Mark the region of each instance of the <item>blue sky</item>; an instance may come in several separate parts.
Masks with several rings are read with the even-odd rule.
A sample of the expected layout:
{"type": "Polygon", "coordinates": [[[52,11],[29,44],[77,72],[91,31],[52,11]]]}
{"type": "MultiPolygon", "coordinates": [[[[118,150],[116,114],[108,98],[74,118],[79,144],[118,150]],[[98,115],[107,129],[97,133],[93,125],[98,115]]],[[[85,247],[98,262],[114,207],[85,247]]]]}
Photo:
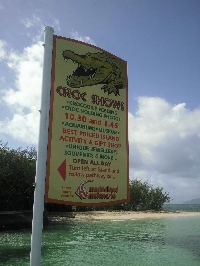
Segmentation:
{"type": "Polygon", "coordinates": [[[200,185],[200,88],[200,28],[200,0],[161,0],[135,0],[131,1],[113,0],[106,1],[84,0],[61,0],[57,1],[49,0],[29,0],[25,1],[15,0],[0,1],[0,15],[1,19],[0,28],[1,35],[0,46],[0,139],[13,148],[31,146],[37,146],[41,87],[43,51],[42,45],[44,38],[43,33],[44,27],[48,25],[53,27],[55,34],[80,40],[94,44],[128,61],[129,100],[129,132],[130,154],[130,177],[148,181],[155,186],[161,186],[173,197],[173,203],[181,203],[187,200],[199,197],[200,185]]]}

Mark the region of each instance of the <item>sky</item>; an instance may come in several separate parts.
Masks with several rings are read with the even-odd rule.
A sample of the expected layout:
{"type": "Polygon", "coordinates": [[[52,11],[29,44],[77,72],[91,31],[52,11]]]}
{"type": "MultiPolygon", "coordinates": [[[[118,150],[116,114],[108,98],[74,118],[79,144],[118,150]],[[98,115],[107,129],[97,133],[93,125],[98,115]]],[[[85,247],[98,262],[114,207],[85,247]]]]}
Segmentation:
{"type": "Polygon", "coordinates": [[[172,199],[171,203],[182,203],[188,200],[200,197],[200,47],[200,0],[103,0],[99,1],[91,0],[28,0],[24,1],[16,0],[0,1],[0,103],[0,140],[12,148],[33,146],[37,148],[39,127],[39,115],[42,77],[44,32],[45,26],[50,26],[54,28],[54,34],[80,40],[97,46],[123,59],[128,62],[128,87],[130,178],[148,182],[155,187],[163,187],[164,191],[169,192],[172,199]]]}

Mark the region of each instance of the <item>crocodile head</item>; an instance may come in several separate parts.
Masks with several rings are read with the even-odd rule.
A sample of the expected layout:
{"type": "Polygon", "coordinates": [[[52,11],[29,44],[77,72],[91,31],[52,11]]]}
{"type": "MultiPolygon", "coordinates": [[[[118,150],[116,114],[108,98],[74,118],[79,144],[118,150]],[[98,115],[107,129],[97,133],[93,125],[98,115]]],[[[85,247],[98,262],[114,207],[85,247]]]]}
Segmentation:
{"type": "Polygon", "coordinates": [[[73,88],[77,88],[86,86],[90,86],[99,84],[103,85],[102,89],[109,94],[114,93],[115,95],[119,95],[119,91],[124,85],[122,81],[122,73],[120,66],[117,66],[117,61],[113,56],[113,58],[103,53],[88,53],[84,55],[79,55],[70,50],[65,50],[62,55],[65,60],[71,60],[75,63],[77,63],[77,67],[72,74],[67,76],[66,81],[67,85],[73,88]]]}

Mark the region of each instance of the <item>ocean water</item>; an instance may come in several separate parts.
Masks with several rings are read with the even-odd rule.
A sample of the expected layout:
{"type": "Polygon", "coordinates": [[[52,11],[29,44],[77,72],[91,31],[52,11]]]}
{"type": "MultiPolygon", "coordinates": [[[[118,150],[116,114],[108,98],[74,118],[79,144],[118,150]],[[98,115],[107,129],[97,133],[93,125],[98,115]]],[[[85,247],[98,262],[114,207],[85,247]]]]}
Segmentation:
{"type": "MultiPolygon", "coordinates": [[[[143,220],[117,221],[72,222],[62,225],[56,225],[50,226],[43,231],[42,250],[42,258],[41,265],[46,266],[112,266],[110,265],[120,266],[200,266],[200,217],[184,217],[180,218],[150,219],[143,220]]],[[[0,233],[0,265],[19,266],[29,265],[30,242],[31,230],[23,230],[25,231],[7,232],[0,233]]]]}
{"type": "Polygon", "coordinates": [[[176,211],[177,213],[177,211],[192,212],[200,212],[200,204],[165,204],[163,207],[164,210],[172,211],[176,211]]]}

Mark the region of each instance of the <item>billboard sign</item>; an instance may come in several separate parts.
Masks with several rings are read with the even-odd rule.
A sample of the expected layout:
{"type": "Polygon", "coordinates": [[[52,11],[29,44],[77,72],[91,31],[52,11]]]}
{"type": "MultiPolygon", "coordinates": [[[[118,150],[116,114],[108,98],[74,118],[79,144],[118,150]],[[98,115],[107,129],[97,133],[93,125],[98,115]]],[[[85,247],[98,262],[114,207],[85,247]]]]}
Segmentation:
{"type": "Polygon", "coordinates": [[[128,152],[128,112],[127,63],[123,60],[95,46],[74,40],[54,35],[53,48],[52,79],[50,103],[47,162],[46,182],[45,195],[45,201],[73,205],[106,205],[127,202],[128,198],[129,177],[128,152]]]}

